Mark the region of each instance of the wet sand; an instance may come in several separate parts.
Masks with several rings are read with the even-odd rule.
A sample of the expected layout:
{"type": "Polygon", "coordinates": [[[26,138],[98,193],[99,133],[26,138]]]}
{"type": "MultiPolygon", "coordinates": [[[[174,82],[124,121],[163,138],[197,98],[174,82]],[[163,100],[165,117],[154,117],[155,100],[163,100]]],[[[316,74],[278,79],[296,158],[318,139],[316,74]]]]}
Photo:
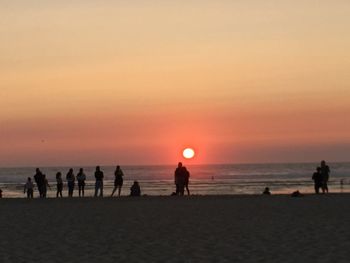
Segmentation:
{"type": "Polygon", "coordinates": [[[308,195],[301,198],[293,198],[285,195],[275,196],[210,196],[176,197],[106,198],[102,199],[86,198],[34,200],[18,199],[0,199],[0,262],[350,262],[350,194],[338,194],[325,196],[308,195]]]}

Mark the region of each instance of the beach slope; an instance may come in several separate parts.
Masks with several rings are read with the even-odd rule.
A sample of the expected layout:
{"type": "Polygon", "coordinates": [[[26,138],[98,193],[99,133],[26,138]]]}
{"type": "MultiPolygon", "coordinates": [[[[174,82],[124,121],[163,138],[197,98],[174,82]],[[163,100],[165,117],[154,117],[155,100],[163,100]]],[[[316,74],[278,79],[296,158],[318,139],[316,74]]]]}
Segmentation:
{"type": "Polygon", "coordinates": [[[98,198],[49,199],[45,200],[7,199],[0,200],[0,262],[222,262],[349,262],[350,258],[350,194],[339,194],[324,196],[309,195],[299,198],[284,196],[204,196],[184,197],[98,198]]]}

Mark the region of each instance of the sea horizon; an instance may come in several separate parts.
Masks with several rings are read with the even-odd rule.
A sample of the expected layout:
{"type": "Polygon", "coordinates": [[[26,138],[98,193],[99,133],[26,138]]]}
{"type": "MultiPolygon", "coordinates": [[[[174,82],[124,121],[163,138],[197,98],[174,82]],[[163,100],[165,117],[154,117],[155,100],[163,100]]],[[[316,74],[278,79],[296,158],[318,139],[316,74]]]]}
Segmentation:
{"type": "MultiPolygon", "coordinates": [[[[265,187],[269,187],[274,194],[285,194],[297,190],[307,193],[314,193],[312,175],[318,164],[313,162],[306,162],[304,163],[275,163],[253,164],[209,164],[205,165],[193,164],[187,166],[190,172],[190,186],[191,194],[198,195],[256,194],[260,194],[265,187]]],[[[134,180],[139,181],[142,189],[142,194],[149,195],[170,195],[174,190],[174,175],[176,165],[120,165],[124,173],[124,185],[121,194],[125,196],[129,194],[129,189],[134,180]]],[[[23,186],[28,176],[33,179],[36,167],[17,167],[13,168],[0,168],[0,187],[8,192],[7,196],[16,197],[24,197],[23,192],[23,186]]],[[[86,184],[87,196],[93,195],[95,178],[94,177],[95,166],[53,166],[51,167],[39,167],[46,175],[51,188],[48,193],[48,197],[54,197],[56,187],[55,174],[61,171],[64,183],[66,183],[65,176],[69,169],[73,167],[75,175],[80,167],[84,168],[87,177],[86,184]]],[[[330,192],[346,192],[350,191],[349,185],[350,166],[350,162],[329,162],[331,171],[329,184],[330,188],[330,192]]],[[[106,196],[111,193],[114,183],[114,175],[115,165],[111,166],[101,165],[101,169],[104,171],[105,177],[104,183],[106,196]]],[[[64,192],[68,189],[65,185],[64,192]]],[[[77,185],[75,192],[77,196],[77,185]]]]}

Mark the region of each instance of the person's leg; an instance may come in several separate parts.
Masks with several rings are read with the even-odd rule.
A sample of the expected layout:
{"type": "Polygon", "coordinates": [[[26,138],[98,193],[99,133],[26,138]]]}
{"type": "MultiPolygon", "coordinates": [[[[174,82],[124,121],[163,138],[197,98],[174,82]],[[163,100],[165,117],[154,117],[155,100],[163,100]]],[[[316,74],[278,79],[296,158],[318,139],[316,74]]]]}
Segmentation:
{"type": "Polygon", "coordinates": [[[100,189],[100,197],[103,197],[103,182],[101,182],[100,189]]]}
{"type": "Polygon", "coordinates": [[[117,189],[117,186],[114,186],[111,196],[112,198],[117,189]]]}
{"type": "Polygon", "coordinates": [[[185,185],[188,196],[190,195],[190,191],[188,185],[188,183],[185,184],[187,185],[185,185]]]}
{"type": "Polygon", "coordinates": [[[94,196],[97,197],[98,190],[99,186],[97,181],[95,184],[95,192],[94,196]]]}
{"type": "Polygon", "coordinates": [[[176,193],[175,191],[176,195],[179,195],[180,191],[179,186],[179,184],[176,184],[176,193]]]}
{"type": "Polygon", "coordinates": [[[84,197],[84,191],[85,185],[82,185],[82,197],[84,197]]]}
{"type": "Polygon", "coordinates": [[[315,192],[317,195],[319,192],[319,187],[316,183],[314,186],[315,192]]]}
{"type": "Polygon", "coordinates": [[[122,195],[121,194],[121,190],[122,186],[120,184],[118,187],[118,196],[122,195]]]}

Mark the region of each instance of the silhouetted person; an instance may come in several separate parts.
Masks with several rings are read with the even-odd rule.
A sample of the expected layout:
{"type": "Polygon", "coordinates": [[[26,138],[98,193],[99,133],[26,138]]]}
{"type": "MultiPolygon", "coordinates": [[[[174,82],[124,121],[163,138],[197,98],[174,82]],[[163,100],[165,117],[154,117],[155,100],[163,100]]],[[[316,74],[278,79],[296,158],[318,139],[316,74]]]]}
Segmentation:
{"type": "Polygon", "coordinates": [[[79,197],[83,196],[84,198],[84,192],[86,176],[83,170],[83,168],[80,168],[79,173],[77,175],[78,185],[79,193],[79,197]]]}
{"type": "Polygon", "coordinates": [[[130,196],[141,196],[141,190],[138,182],[136,181],[134,181],[134,182],[130,189],[130,196]]]}
{"type": "Polygon", "coordinates": [[[263,192],[263,195],[271,195],[271,193],[269,187],[266,187],[263,192]]]}
{"type": "Polygon", "coordinates": [[[2,198],[2,192],[3,192],[1,188],[0,190],[0,198],[2,198]]]}
{"type": "Polygon", "coordinates": [[[304,195],[299,192],[301,191],[298,190],[294,192],[291,194],[291,197],[303,197],[304,195]]]}
{"type": "Polygon", "coordinates": [[[62,196],[63,186],[63,181],[61,172],[57,172],[56,175],[57,188],[56,197],[60,197],[58,196],[62,197],[63,195],[62,196]]]}
{"type": "Polygon", "coordinates": [[[33,198],[34,189],[34,185],[30,177],[28,177],[27,181],[24,187],[24,193],[27,193],[27,198],[33,198]]]}
{"type": "Polygon", "coordinates": [[[66,176],[67,183],[68,187],[68,195],[69,197],[73,197],[73,193],[75,185],[75,176],[73,172],[73,169],[70,169],[66,176]]]}
{"type": "Polygon", "coordinates": [[[186,190],[188,195],[190,195],[189,184],[190,173],[189,172],[186,167],[183,167],[184,171],[183,170],[184,176],[183,174],[184,178],[184,186],[186,190]]]}
{"type": "Polygon", "coordinates": [[[42,194],[43,196],[41,197],[46,198],[47,194],[47,187],[51,188],[49,184],[45,174],[43,174],[43,179],[42,194]]]}
{"type": "Polygon", "coordinates": [[[323,178],[321,172],[321,168],[319,167],[317,167],[316,170],[313,175],[312,178],[314,182],[314,187],[316,195],[317,194],[319,194],[319,189],[322,188],[323,184],[323,178]]]}
{"type": "Polygon", "coordinates": [[[95,195],[93,196],[97,197],[98,195],[98,191],[100,191],[100,197],[103,197],[103,181],[104,175],[102,171],[101,171],[99,166],[96,167],[95,176],[95,180],[96,178],[95,185],[95,195]]]}
{"type": "Polygon", "coordinates": [[[325,160],[321,161],[321,166],[322,182],[322,189],[323,193],[328,193],[328,183],[329,179],[330,169],[328,165],[327,166],[325,160]]]}
{"type": "Polygon", "coordinates": [[[114,188],[111,195],[112,197],[117,189],[118,189],[118,196],[122,195],[121,194],[121,190],[123,185],[123,178],[124,174],[119,165],[116,168],[114,175],[115,175],[114,186],[114,188]]]}
{"type": "Polygon", "coordinates": [[[42,197],[43,197],[44,178],[43,174],[38,167],[37,169],[36,167],[36,174],[34,175],[34,179],[36,183],[39,193],[39,196],[42,197]]]}
{"type": "Polygon", "coordinates": [[[180,161],[178,164],[178,167],[176,168],[174,178],[175,176],[176,194],[177,195],[184,195],[184,192],[186,173],[187,170],[186,169],[182,164],[180,161]]]}

